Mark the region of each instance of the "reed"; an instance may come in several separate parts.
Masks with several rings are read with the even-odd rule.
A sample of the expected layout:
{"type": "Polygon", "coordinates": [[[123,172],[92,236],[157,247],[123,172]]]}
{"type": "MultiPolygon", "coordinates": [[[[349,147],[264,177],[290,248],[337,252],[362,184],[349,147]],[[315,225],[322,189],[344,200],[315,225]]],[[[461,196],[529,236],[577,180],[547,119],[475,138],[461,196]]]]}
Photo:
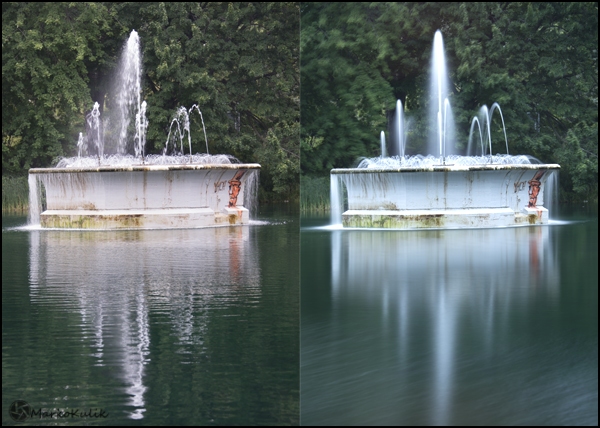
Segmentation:
{"type": "Polygon", "coordinates": [[[28,193],[29,195],[27,177],[8,177],[2,176],[2,213],[24,213],[28,211],[28,193]]]}
{"type": "Polygon", "coordinates": [[[325,177],[315,177],[301,176],[300,205],[301,211],[310,212],[328,212],[330,209],[330,180],[329,176],[325,177]]]}

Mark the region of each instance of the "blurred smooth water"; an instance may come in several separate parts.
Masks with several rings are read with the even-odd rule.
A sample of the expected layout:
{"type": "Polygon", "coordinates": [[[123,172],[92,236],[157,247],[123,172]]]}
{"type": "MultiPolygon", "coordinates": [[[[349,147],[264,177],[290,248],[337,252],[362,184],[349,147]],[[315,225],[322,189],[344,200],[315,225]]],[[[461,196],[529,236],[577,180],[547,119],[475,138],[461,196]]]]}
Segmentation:
{"type": "Polygon", "coordinates": [[[301,225],[301,425],[598,425],[598,207],[564,209],[561,221],[549,226],[494,229],[432,231],[332,230],[323,227],[329,218],[304,217],[301,225]]]}
{"type": "Polygon", "coordinates": [[[262,208],[259,225],[185,230],[94,231],[21,230],[13,227],[25,223],[22,217],[3,217],[2,248],[2,425],[14,423],[8,412],[12,401],[25,400],[35,411],[103,410],[109,417],[31,418],[20,424],[141,424],[150,425],[299,424],[299,223],[297,210],[262,208]]]}

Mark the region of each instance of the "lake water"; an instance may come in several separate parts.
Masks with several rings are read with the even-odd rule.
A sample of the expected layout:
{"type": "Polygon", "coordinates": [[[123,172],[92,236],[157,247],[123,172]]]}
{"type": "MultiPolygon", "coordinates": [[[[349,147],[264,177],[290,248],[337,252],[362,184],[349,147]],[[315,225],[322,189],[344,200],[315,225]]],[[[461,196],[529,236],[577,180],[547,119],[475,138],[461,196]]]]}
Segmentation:
{"type": "Polygon", "coordinates": [[[34,417],[20,424],[81,424],[238,425],[299,424],[299,213],[287,207],[262,207],[258,218],[263,224],[234,227],[176,230],[120,231],[59,231],[14,229],[27,221],[22,217],[2,217],[2,425],[14,423],[7,410],[15,400],[25,400],[34,411],[80,413],[57,419],[34,417]],[[81,417],[88,410],[93,416],[81,417]]]}
{"type": "Polygon", "coordinates": [[[562,221],[547,226],[495,229],[430,231],[332,230],[322,227],[329,222],[327,217],[302,217],[301,243],[301,425],[355,425],[598,425],[598,216],[596,207],[563,209],[559,215],[562,221]]]}
{"type": "Polygon", "coordinates": [[[2,217],[3,425],[15,424],[7,412],[13,402],[24,399],[34,411],[79,411],[79,417],[28,419],[18,424],[207,424],[297,424],[308,425],[472,424],[493,425],[598,425],[598,207],[562,209],[561,221],[549,226],[499,229],[431,231],[327,230],[327,217],[304,217],[300,234],[298,212],[280,207],[262,207],[261,225],[190,230],[120,231],[48,231],[19,229],[24,217],[2,217]],[[299,344],[299,276],[301,272],[302,321],[299,344]]]}

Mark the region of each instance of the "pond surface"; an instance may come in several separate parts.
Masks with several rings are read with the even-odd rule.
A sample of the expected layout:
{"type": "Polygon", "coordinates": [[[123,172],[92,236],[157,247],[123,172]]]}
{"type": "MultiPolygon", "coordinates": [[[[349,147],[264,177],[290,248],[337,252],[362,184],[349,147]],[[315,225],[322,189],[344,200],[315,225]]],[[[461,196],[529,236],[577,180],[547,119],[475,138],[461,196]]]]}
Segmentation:
{"type": "Polygon", "coordinates": [[[563,209],[559,221],[549,226],[494,229],[422,231],[358,230],[333,230],[321,227],[329,222],[327,217],[302,217],[301,241],[301,425],[598,425],[598,207],[563,209]]]}
{"type": "Polygon", "coordinates": [[[2,217],[2,424],[14,424],[7,410],[15,400],[25,400],[35,412],[80,412],[76,415],[55,419],[36,416],[19,424],[60,424],[233,425],[299,424],[299,212],[285,207],[262,206],[258,225],[201,229],[130,231],[70,231],[14,229],[27,221],[22,217],[2,217]],[[82,417],[83,413],[91,410],[92,416],[82,417]]]}

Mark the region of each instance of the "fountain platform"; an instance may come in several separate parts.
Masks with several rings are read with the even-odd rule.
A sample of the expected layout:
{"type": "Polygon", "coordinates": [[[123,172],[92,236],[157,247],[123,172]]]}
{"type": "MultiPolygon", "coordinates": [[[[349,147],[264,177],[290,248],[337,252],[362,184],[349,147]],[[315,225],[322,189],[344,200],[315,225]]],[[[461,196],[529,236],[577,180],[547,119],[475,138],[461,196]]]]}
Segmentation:
{"type": "Polygon", "coordinates": [[[543,188],[552,171],[560,169],[558,164],[483,164],[479,165],[440,165],[427,167],[373,168],[331,169],[331,179],[342,181],[347,190],[348,210],[342,214],[343,227],[412,229],[445,228],[480,228],[540,224],[546,224],[549,219],[548,210],[543,205],[543,188]]]}
{"type": "Polygon", "coordinates": [[[251,192],[247,192],[260,168],[260,164],[181,164],[177,165],[158,165],[102,166],[94,168],[37,168],[28,170],[30,175],[36,177],[44,186],[46,210],[40,214],[41,227],[48,228],[122,229],[189,228],[246,224],[250,222],[248,206],[251,192]]]}

